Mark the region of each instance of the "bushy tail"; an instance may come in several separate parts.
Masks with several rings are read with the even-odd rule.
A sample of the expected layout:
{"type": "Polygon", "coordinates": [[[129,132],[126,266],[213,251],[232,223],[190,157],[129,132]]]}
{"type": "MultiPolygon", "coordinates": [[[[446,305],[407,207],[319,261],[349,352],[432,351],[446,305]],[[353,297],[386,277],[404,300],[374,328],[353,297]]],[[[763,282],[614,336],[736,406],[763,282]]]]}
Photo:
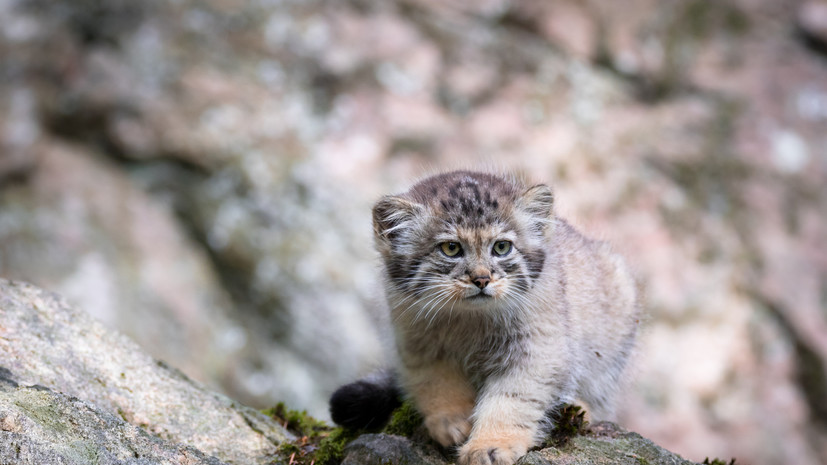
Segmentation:
{"type": "Polygon", "coordinates": [[[394,409],[401,405],[401,392],[397,384],[397,376],[393,371],[383,370],[372,374],[358,381],[344,385],[337,389],[330,398],[330,411],[331,417],[336,424],[351,429],[357,429],[376,430],[385,425],[394,409]]]}

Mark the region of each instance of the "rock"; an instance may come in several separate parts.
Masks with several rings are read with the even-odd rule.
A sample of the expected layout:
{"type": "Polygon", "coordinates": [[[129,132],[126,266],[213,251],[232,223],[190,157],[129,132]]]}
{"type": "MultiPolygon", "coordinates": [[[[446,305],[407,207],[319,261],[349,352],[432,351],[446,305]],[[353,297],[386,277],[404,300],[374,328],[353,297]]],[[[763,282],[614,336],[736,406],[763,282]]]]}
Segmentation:
{"type": "Polygon", "coordinates": [[[56,392],[41,386],[17,387],[10,383],[0,382],[0,464],[31,465],[47,464],[51,465],[120,464],[138,465],[159,463],[219,465],[227,463],[206,455],[194,448],[158,438],[112,414],[85,401],[56,392]]]}
{"type": "MultiPolygon", "coordinates": [[[[0,279],[0,373],[6,384],[17,384],[18,388],[6,388],[2,394],[4,430],[15,431],[16,420],[31,426],[17,432],[28,437],[20,440],[20,445],[46,443],[54,444],[49,450],[62,450],[60,445],[86,431],[120,428],[137,439],[135,444],[151,444],[150,439],[142,439],[141,430],[161,438],[169,444],[185,444],[201,452],[190,454],[197,459],[212,456],[229,463],[246,464],[269,463],[278,446],[292,436],[273,420],[222,395],[212,392],[144,352],[133,342],[124,336],[106,329],[86,314],[71,307],[59,297],[27,284],[0,279]],[[69,418],[57,420],[41,413],[58,411],[63,415],[69,416],[79,421],[76,427],[69,418]],[[42,386],[44,390],[32,389],[25,386],[42,386]]],[[[90,438],[89,448],[117,456],[122,440],[108,436],[101,431],[95,438],[115,441],[97,444],[90,438]]]]}
{"type": "MultiPolygon", "coordinates": [[[[591,464],[602,463],[638,465],[647,463],[665,465],[690,465],[694,463],[657,445],[636,433],[626,431],[615,424],[607,422],[600,422],[587,429],[583,434],[576,435],[568,440],[560,447],[552,447],[531,451],[517,462],[518,465],[591,464]]],[[[345,457],[341,465],[380,465],[388,463],[403,463],[413,465],[447,465],[454,459],[440,454],[432,443],[425,444],[417,442],[405,437],[386,434],[364,434],[345,447],[345,457]]]]}
{"type": "Polygon", "coordinates": [[[435,450],[434,446],[426,447],[405,437],[381,433],[383,434],[364,434],[346,446],[342,465],[380,465],[388,463],[402,463],[414,465],[448,465],[448,461],[435,450]]]}
{"type": "Polygon", "coordinates": [[[562,447],[558,448],[553,447],[531,452],[518,462],[518,465],[538,465],[607,463],[625,465],[657,464],[662,465],[690,465],[694,463],[657,445],[636,433],[627,431],[613,423],[601,422],[590,427],[586,434],[576,436],[567,441],[562,447]]]}

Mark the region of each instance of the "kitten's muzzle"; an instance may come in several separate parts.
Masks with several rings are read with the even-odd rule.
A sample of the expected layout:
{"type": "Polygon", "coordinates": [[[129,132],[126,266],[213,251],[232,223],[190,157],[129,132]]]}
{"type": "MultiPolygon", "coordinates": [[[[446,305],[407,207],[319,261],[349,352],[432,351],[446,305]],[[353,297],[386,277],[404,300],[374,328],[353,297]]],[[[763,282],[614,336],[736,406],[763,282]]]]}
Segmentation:
{"type": "Polygon", "coordinates": [[[472,281],[479,289],[483,289],[489,284],[490,280],[490,275],[480,275],[473,278],[472,281]]]}

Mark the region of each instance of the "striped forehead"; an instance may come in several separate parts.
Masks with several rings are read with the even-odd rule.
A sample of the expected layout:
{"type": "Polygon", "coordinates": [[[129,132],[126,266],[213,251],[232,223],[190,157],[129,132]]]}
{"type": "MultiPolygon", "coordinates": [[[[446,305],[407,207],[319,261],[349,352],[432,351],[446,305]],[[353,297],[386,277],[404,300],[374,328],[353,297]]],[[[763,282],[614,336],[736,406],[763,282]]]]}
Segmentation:
{"type": "Polygon", "coordinates": [[[495,186],[488,186],[470,177],[466,177],[441,187],[433,203],[438,215],[449,219],[459,227],[468,228],[478,228],[491,225],[502,220],[510,202],[502,197],[502,193],[496,191],[495,186]]]}

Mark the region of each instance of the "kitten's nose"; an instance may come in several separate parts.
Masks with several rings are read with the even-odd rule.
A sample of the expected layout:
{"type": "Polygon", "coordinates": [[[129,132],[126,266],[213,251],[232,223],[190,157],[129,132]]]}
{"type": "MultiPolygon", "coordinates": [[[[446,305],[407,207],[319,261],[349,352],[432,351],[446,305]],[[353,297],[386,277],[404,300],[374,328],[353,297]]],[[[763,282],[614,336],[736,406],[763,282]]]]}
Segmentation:
{"type": "Polygon", "coordinates": [[[490,281],[490,276],[488,275],[482,275],[474,278],[473,278],[472,282],[479,288],[481,289],[485,288],[490,281]]]}

